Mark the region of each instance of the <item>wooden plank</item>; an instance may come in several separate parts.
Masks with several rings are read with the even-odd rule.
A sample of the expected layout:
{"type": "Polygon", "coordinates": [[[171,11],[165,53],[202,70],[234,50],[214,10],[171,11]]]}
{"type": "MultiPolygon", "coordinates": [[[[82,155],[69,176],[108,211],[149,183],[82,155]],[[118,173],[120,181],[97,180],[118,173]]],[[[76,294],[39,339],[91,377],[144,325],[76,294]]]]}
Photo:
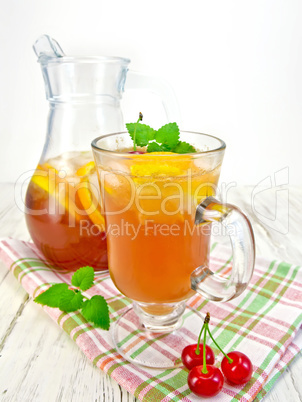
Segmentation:
{"type": "Polygon", "coordinates": [[[7,338],[1,353],[0,394],[8,401],[18,400],[22,395],[22,400],[29,401],[82,401],[86,400],[101,401],[134,401],[132,397],[128,398],[127,392],[121,390],[116,382],[103,373],[88,360],[65,332],[60,329],[54,321],[42,311],[41,307],[31,301],[26,304],[22,313],[17,319],[13,330],[7,338]]]}
{"type": "Polygon", "coordinates": [[[0,267],[0,271],[2,278],[0,281],[0,293],[1,297],[0,310],[1,323],[0,328],[0,354],[5,341],[13,330],[15,322],[22,313],[23,309],[29,298],[28,295],[22,287],[10,272],[9,273],[7,269],[1,262],[0,267]]]}

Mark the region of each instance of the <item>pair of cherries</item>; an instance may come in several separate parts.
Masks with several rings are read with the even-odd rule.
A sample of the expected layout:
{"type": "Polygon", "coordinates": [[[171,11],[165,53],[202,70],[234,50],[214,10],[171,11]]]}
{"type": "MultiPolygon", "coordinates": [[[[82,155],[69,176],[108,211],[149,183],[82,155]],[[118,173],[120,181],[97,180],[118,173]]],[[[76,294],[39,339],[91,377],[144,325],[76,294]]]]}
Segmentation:
{"type": "Polygon", "coordinates": [[[246,383],[251,379],[253,371],[253,367],[249,358],[244,354],[238,351],[234,351],[227,354],[226,355],[214,339],[209,328],[210,314],[207,312],[203,326],[200,332],[197,344],[189,345],[183,349],[181,357],[183,363],[190,371],[188,377],[188,384],[191,391],[198,396],[205,397],[209,397],[217,395],[222,389],[224,382],[224,376],[232,384],[238,385],[246,383]],[[224,355],[221,365],[221,370],[214,365],[215,361],[215,356],[213,350],[206,344],[206,340],[207,332],[216,346],[224,355]],[[201,345],[200,340],[204,330],[204,341],[201,345]]]}

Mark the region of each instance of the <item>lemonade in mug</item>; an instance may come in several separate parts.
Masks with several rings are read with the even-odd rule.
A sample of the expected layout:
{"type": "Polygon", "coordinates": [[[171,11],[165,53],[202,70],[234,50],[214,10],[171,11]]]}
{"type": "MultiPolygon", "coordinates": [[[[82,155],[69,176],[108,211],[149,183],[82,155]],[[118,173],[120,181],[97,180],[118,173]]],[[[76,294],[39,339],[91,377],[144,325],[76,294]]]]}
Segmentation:
{"type": "Polygon", "coordinates": [[[210,226],[198,227],[194,224],[196,204],[201,199],[214,194],[220,170],[220,165],[210,170],[206,170],[195,164],[191,157],[162,152],[119,158],[119,171],[110,171],[109,166],[100,168],[101,183],[105,206],[108,240],[110,274],[117,288],[124,294],[133,300],[146,303],[172,303],[187,299],[193,294],[189,279],[193,269],[201,265],[208,265],[210,238],[210,226]]]}
{"type": "MultiPolygon", "coordinates": [[[[235,207],[229,204],[223,205],[213,198],[215,194],[225,148],[224,142],[215,137],[197,133],[181,132],[179,138],[185,145],[187,140],[192,146],[191,152],[181,154],[162,150],[167,148],[164,138],[159,146],[152,141],[151,148],[160,152],[146,152],[146,147],[138,148],[142,153],[133,152],[131,139],[128,133],[114,134],[98,138],[92,142],[92,146],[99,176],[102,202],[107,231],[108,263],[111,278],[122,294],[132,299],[135,311],[139,316],[141,327],[160,332],[170,331],[178,326],[187,301],[197,290],[210,300],[224,301],[237,296],[246,288],[252,273],[254,264],[254,242],[253,233],[249,222],[245,215],[235,207]],[[236,229],[230,232],[233,249],[234,259],[231,277],[227,279],[212,273],[209,269],[211,222],[218,221],[226,225],[227,229],[236,229]]],[[[176,149],[183,151],[185,146],[176,149]]]]}

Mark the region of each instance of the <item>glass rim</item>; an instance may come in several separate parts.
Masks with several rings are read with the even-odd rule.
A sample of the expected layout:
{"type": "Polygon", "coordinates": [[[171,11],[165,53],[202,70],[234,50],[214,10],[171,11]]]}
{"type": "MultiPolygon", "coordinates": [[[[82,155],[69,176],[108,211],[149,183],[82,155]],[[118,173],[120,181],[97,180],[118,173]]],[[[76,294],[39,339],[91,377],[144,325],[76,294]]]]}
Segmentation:
{"type": "MultiPolygon", "coordinates": [[[[225,150],[226,146],[225,142],[219,138],[215,136],[203,133],[191,131],[184,130],[180,130],[180,133],[194,134],[203,136],[211,138],[216,140],[220,143],[219,147],[207,150],[194,152],[190,153],[181,154],[175,153],[166,153],[162,155],[155,155],[162,158],[165,157],[167,158],[180,156],[184,156],[186,155],[196,157],[206,154],[217,153],[225,150]]],[[[111,155],[115,155],[121,157],[129,157],[133,158],[133,156],[137,158],[142,155],[138,154],[131,154],[123,152],[115,151],[99,147],[97,144],[98,141],[105,138],[122,134],[128,134],[127,130],[121,132],[113,133],[102,135],[96,138],[91,142],[91,146],[94,150],[110,154],[111,155]]]]}
{"type": "Polygon", "coordinates": [[[43,57],[43,55],[39,57],[37,61],[41,64],[58,63],[58,64],[71,63],[81,63],[85,64],[101,62],[104,63],[114,63],[118,62],[121,64],[127,65],[132,61],[128,58],[119,57],[111,56],[72,56],[52,57],[48,57],[44,55],[43,57]]]}

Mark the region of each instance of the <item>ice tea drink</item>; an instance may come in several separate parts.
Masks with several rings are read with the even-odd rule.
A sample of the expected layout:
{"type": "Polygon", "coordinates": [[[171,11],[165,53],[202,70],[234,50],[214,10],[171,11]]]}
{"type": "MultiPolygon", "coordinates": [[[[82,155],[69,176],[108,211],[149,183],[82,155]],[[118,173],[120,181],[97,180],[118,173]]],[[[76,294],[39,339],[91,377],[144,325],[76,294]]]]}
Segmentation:
{"type": "Polygon", "coordinates": [[[26,196],[26,220],[29,231],[34,242],[47,258],[52,262],[55,267],[60,267],[73,271],[85,265],[93,266],[95,270],[102,270],[107,269],[107,256],[106,237],[104,220],[99,203],[99,189],[96,171],[91,152],[74,152],[64,154],[58,157],[50,159],[39,165],[34,174],[29,185],[26,196]]]}
{"type": "Polygon", "coordinates": [[[201,265],[208,265],[210,240],[210,223],[199,227],[194,225],[196,207],[200,201],[210,195],[214,195],[220,171],[220,166],[211,169],[194,162],[193,156],[165,153],[140,154],[114,160],[108,157],[104,164],[98,165],[106,221],[110,276],[120,292],[135,301],[154,304],[173,303],[188,299],[193,293],[190,284],[190,276],[193,270],[201,265]]]}
{"type": "Polygon", "coordinates": [[[129,362],[148,367],[166,369],[178,366],[179,354],[169,353],[169,357],[159,349],[153,348],[154,353],[145,352],[144,345],[155,339],[153,334],[161,334],[160,339],[172,347],[182,342],[184,331],[194,331],[194,320],[200,320],[199,314],[195,315],[194,308],[187,308],[187,300],[197,292],[205,300],[225,302],[239,295],[245,290],[253,272],[255,257],[255,243],[251,225],[245,214],[232,204],[219,202],[215,197],[226,144],[217,137],[196,132],[180,131],[176,123],[169,123],[155,130],[148,125],[140,123],[143,117],[140,112],[137,122],[125,124],[128,131],[100,136],[92,141],[92,148],[100,183],[102,210],[106,225],[109,273],[114,283],[121,293],[132,300],[132,307],[122,308],[113,325],[112,336],[114,347],[129,362]],[[232,266],[227,276],[212,271],[209,263],[212,223],[226,231],[231,241],[233,251],[232,266]]]}

